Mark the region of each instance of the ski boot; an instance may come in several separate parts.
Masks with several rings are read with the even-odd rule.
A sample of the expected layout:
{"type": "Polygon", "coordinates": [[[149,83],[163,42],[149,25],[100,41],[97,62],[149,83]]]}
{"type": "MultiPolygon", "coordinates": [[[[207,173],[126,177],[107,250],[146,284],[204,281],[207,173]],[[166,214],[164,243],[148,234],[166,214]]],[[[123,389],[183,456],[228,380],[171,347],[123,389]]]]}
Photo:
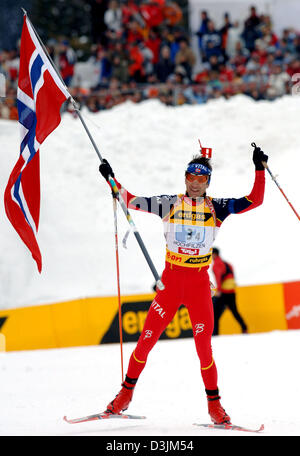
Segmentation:
{"type": "Polygon", "coordinates": [[[118,394],[116,396],[107,406],[106,411],[105,413],[116,414],[121,414],[121,412],[127,410],[128,407],[132,399],[133,394],[135,386],[137,379],[130,379],[127,375],[125,380],[122,384],[122,388],[118,394]]]}
{"type": "Polygon", "coordinates": [[[207,397],[208,403],[208,412],[210,416],[213,423],[216,424],[231,424],[231,422],[230,418],[227,414],[223,408],[220,403],[220,398],[218,389],[216,390],[206,390],[207,397]]]}

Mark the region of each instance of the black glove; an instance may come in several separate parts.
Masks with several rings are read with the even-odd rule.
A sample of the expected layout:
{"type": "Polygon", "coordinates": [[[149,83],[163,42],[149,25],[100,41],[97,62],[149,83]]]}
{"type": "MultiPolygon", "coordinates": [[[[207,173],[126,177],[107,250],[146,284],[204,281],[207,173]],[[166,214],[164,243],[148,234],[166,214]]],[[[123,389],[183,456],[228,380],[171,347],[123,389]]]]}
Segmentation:
{"type": "Polygon", "coordinates": [[[253,161],[255,165],[255,169],[258,170],[263,170],[265,169],[261,161],[266,162],[268,161],[268,156],[264,154],[264,153],[261,149],[261,148],[256,146],[255,143],[252,143],[252,144],[254,148],[253,155],[253,161]]]}
{"type": "Polygon", "coordinates": [[[99,165],[99,170],[103,177],[108,181],[108,176],[114,177],[114,174],[112,169],[110,165],[106,159],[103,159],[103,160],[100,166],[99,165]]]}

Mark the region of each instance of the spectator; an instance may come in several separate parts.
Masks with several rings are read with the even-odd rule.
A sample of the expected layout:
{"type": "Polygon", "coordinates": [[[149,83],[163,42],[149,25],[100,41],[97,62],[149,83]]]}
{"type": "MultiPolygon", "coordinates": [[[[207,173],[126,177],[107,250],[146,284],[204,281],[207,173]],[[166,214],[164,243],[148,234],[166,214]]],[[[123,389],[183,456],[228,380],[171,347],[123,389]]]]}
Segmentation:
{"type": "Polygon", "coordinates": [[[130,79],[136,82],[145,82],[145,73],[143,65],[144,63],[144,58],[142,53],[137,43],[134,44],[129,47],[129,54],[130,60],[129,71],[130,79]]]}
{"type": "Polygon", "coordinates": [[[19,64],[19,60],[18,51],[15,49],[8,51],[7,55],[6,66],[6,71],[12,85],[16,87],[17,85],[18,72],[19,64]]]}
{"type": "Polygon", "coordinates": [[[207,97],[205,85],[201,84],[193,84],[186,89],[185,89],[183,93],[186,99],[189,104],[202,104],[207,102],[208,97],[207,97]]]}
{"type": "Polygon", "coordinates": [[[158,82],[157,77],[155,74],[151,74],[147,76],[147,81],[146,79],[147,84],[146,88],[143,91],[143,96],[147,99],[154,98],[158,98],[159,94],[159,89],[157,85],[158,82]]]}
{"type": "Polygon", "coordinates": [[[50,39],[47,41],[46,48],[48,53],[53,61],[55,61],[56,60],[58,45],[57,41],[54,39],[50,39]]]}
{"type": "Polygon", "coordinates": [[[129,60],[128,53],[124,48],[122,42],[117,42],[115,45],[114,51],[113,51],[111,60],[112,62],[112,77],[116,78],[117,79],[122,83],[127,83],[129,80],[129,60]]]}
{"type": "Polygon", "coordinates": [[[203,57],[202,42],[202,36],[208,32],[208,23],[210,20],[206,11],[203,10],[201,13],[201,22],[199,30],[195,33],[198,37],[198,45],[200,53],[201,58],[203,57]]]}
{"type": "Polygon", "coordinates": [[[287,68],[287,72],[291,78],[294,74],[299,73],[300,73],[300,59],[294,58],[289,64],[287,68]]]}
{"type": "MultiPolygon", "coordinates": [[[[131,97],[135,101],[155,96],[169,104],[174,104],[174,99],[181,103],[201,103],[221,96],[227,99],[238,93],[244,93],[255,100],[266,99],[271,100],[290,92],[291,87],[287,80],[300,71],[300,35],[292,28],[286,28],[280,37],[273,33],[271,16],[262,14],[258,16],[255,7],[251,7],[251,13],[241,28],[238,22],[231,24],[228,14],[224,14],[224,23],[220,30],[216,30],[206,11],[201,11],[201,24],[197,33],[203,54],[203,60],[199,71],[194,77],[195,57],[188,45],[186,30],[178,25],[180,21],[181,9],[168,0],[154,0],[142,2],[134,0],[121,0],[121,7],[117,0],[103,0],[86,0],[91,6],[93,20],[91,32],[95,45],[91,46],[91,53],[86,66],[82,61],[76,73],[76,81],[73,77],[76,55],[67,42],[58,43],[56,36],[47,42],[47,49],[52,58],[56,62],[67,85],[74,85],[76,100],[82,105],[86,105],[91,97],[97,97],[89,103],[89,109],[94,112],[111,107],[131,97]],[[113,97],[109,94],[112,79],[118,81],[119,87],[115,88],[113,97]],[[83,92],[84,87],[79,86],[79,81],[87,81],[92,93],[83,92]],[[105,13],[110,28],[103,27],[105,13]],[[151,84],[150,88],[140,88],[137,84],[151,84]],[[137,90],[139,95],[129,95],[128,91],[133,94],[137,90]],[[177,10],[176,14],[170,22],[170,18],[177,10]],[[102,30],[97,31],[97,23],[102,30]],[[81,79],[81,67],[84,72],[81,79]],[[172,15],[167,17],[167,11],[172,15]],[[161,23],[158,27],[154,23],[161,23]]],[[[9,100],[16,100],[16,95],[19,59],[18,50],[8,51],[0,50],[0,71],[6,77],[6,95],[9,100]]],[[[9,101],[9,108],[6,102],[1,104],[0,117],[16,117],[16,111],[9,101]]],[[[86,52],[87,48],[81,47],[81,52],[86,52]]]]}
{"type": "Polygon", "coordinates": [[[10,110],[5,101],[6,100],[2,101],[0,98],[0,118],[5,119],[9,119],[10,115],[10,110]]]}
{"type": "Polygon", "coordinates": [[[290,77],[287,72],[283,70],[280,64],[275,64],[272,72],[269,78],[269,86],[267,90],[267,95],[269,99],[274,99],[283,95],[288,92],[288,88],[287,86],[290,81],[290,77]]]}
{"type": "Polygon", "coordinates": [[[89,112],[95,113],[99,111],[99,107],[97,97],[93,96],[90,96],[86,104],[86,106],[89,112]]]}
{"type": "Polygon", "coordinates": [[[97,51],[95,65],[98,66],[99,76],[98,83],[96,87],[99,87],[104,84],[104,85],[107,84],[112,74],[112,67],[110,58],[109,53],[105,47],[99,46],[97,51]]]}
{"type": "Polygon", "coordinates": [[[184,67],[180,65],[177,65],[175,68],[174,73],[170,75],[167,81],[168,83],[168,81],[174,84],[175,85],[181,85],[186,84],[186,85],[190,82],[188,78],[187,79],[186,71],[184,67]]]}
{"type": "Polygon", "coordinates": [[[160,51],[161,43],[161,39],[155,29],[151,29],[149,32],[149,35],[147,40],[145,40],[145,46],[151,50],[153,55],[152,63],[155,65],[158,63],[160,51]]]}
{"type": "Polygon", "coordinates": [[[146,27],[149,30],[154,27],[158,27],[159,26],[163,23],[164,19],[163,10],[163,6],[158,2],[154,0],[142,0],[140,8],[140,13],[144,21],[145,21],[146,27]]]}
{"type": "Polygon", "coordinates": [[[209,80],[209,72],[208,65],[206,65],[206,67],[203,66],[202,70],[194,76],[194,82],[199,83],[203,83],[203,84],[208,82],[209,80]]]}
{"type": "Polygon", "coordinates": [[[247,94],[254,100],[256,101],[260,101],[265,99],[265,98],[260,90],[256,88],[251,88],[247,94]]]}
{"type": "Polygon", "coordinates": [[[143,57],[143,69],[146,80],[149,75],[153,74],[154,66],[152,62],[153,62],[153,53],[150,48],[146,47],[145,42],[141,41],[138,46],[143,57]]]}
{"type": "Polygon", "coordinates": [[[219,66],[219,78],[221,82],[226,82],[230,83],[233,81],[234,77],[234,73],[233,69],[223,63],[222,62],[219,66]]]}
{"type": "Polygon", "coordinates": [[[189,48],[188,40],[184,38],[180,38],[182,39],[179,42],[179,49],[176,55],[175,60],[176,65],[178,65],[183,66],[186,72],[187,78],[191,79],[192,74],[192,70],[195,64],[196,60],[195,54],[194,53],[190,46],[189,48]]]}
{"type": "Polygon", "coordinates": [[[263,77],[267,76],[268,77],[271,72],[275,62],[275,56],[273,52],[272,54],[268,54],[267,53],[266,58],[263,64],[260,68],[260,71],[263,77]]]}
{"type": "Polygon", "coordinates": [[[260,25],[261,21],[257,14],[256,7],[252,6],[250,8],[250,16],[246,19],[245,23],[245,27],[248,27],[253,29],[260,25]]]}
{"type": "Polygon", "coordinates": [[[226,43],[225,47],[225,51],[229,59],[234,57],[236,53],[236,49],[237,43],[240,43],[240,47],[243,48],[242,37],[241,39],[242,29],[239,22],[235,21],[232,26],[228,29],[226,43]]]}
{"type": "Polygon", "coordinates": [[[138,6],[134,0],[124,0],[122,3],[122,22],[125,27],[127,27],[131,20],[133,20],[137,21],[140,27],[144,28],[145,26],[145,22],[141,16],[138,6]]]}
{"type": "Polygon", "coordinates": [[[18,120],[18,112],[15,99],[11,97],[7,97],[4,102],[0,104],[1,117],[6,119],[13,120],[18,120]]]}
{"type": "Polygon", "coordinates": [[[125,34],[126,36],[126,42],[129,44],[133,44],[144,39],[143,30],[140,25],[138,21],[135,19],[131,19],[127,26],[125,34]]]}
{"type": "Polygon", "coordinates": [[[111,78],[109,82],[108,91],[107,89],[106,95],[104,91],[103,92],[105,95],[105,108],[107,109],[113,107],[115,103],[115,98],[120,96],[120,85],[119,81],[115,78],[111,78]]]}
{"type": "Polygon", "coordinates": [[[167,46],[170,48],[172,43],[174,39],[174,36],[169,27],[162,27],[160,33],[161,43],[161,47],[166,46],[167,46]]]}
{"type": "Polygon", "coordinates": [[[181,20],[183,15],[180,7],[177,2],[173,2],[167,1],[163,7],[163,11],[164,21],[167,25],[172,27],[179,23],[180,23],[181,20]]]}
{"type": "Polygon", "coordinates": [[[176,55],[179,50],[180,44],[180,42],[182,39],[186,39],[186,37],[184,32],[181,28],[177,27],[173,30],[172,35],[170,38],[171,42],[170,46],[171,54],[171,59],[175,64],[175,61],[176,55]]]}
{"type": "Polygon", "coordinates": [[[142,101],[143,100],[142,93],[140,91],[136,90],[135,90],[132,95],[131,100],[134,103],[138,103],[142,101]]]}
{"type": "Polygon", "coordinates": [[[297,36],[294,30],[290,29],[284,29],[283,32],[282,40],[280,40],[284,43],[285,49],[285,51],[288,52],[295,53],[296,49],[295,48],[295,40],[297,37],[297,36]]]}
{"type": "Polygon", "coordinates": [[[202,37],[202,58],[203,62],[205,62],[209,61],[209,60],[212,55],[221,56],[222,54],[222,39],[220,34],[215,28],[213,21],[209,21],[207,25],[208,26],[208,30],[202,37]]]}
{"type": "Polygon", "coordinates": [[[229,30],[233,27],[232,22],[231,24],[230,18],[228,13],[225,13],[224,16],[224,25],[221,27],[220,32],[222,43],[221,42],[221,47],[224,57],[226,56],[226,50],[228,35],[229,30]]]}
{"type": "Polygon", "coordinates": [[[173,94],[174,92],[173,87],[171,82],[167,82],[163,88],[161,88],[161,90],[159,94],[159,98],[161,102],[165,103],[167,106],[171,106],[174,105],[174,98],[173,94]]]}
{"type": "Polygon", "coordinates": [[[251,7],[251,13],[247,20],[245,21],[244,28],[242,35],[242,37],[245,43],[246,48],[251,52],[254,50],[254,46],[255,40],[259,38],[260,37],[260,33],[258,29],[258,27],[261,21],[257,15],[255,7],[251,7]]]}
{"type": "Polygon", "coordinates": [[[106,11],[104,15],[104,21],[108,30],[107,35],[111,38],[115,38],[120,37],[122,29],[122,11],[119,4],[117,0],[110,0],[108,5],[108,9],[106,11]]]}
{"type": "Polygon", "coordinates": [[[279,42],[277,36],[272,32],[271,28],[267,26],[263,26],[262,28],[261,26],[261,37],[255,40],[255,47],[257,46],[261,49],[265,51],[266,51],[272,47],[272,48],[276,48],[279,46],[279,42]]]}
{"type": "Polygon", "coordinates": [[[59,55],[58,59],[60,72],[63,80],[67,87],[72,84],[71,83],[74,73],[74,67],[76,60],[76,56],[74,51],[71,47],[68,40],[63,40],[58,47],[59,51],[59,55]]]}
{"type": "Polygon", "coordinates": [[[130,81],[129,80],[129,74],[128,61],[127,59],[123,59],[119,54],[115,54],[112,58],[112,77],[116,78],[117,79],[122,83],[130,81]]]}
{"type": "Polygon", "coordinates": [[[220,80],[219,81],[218,72],[216,71],[210,71],[209,74],[208,89],[207,87],[209,96],[213,97],[214,99],[217,95],[218,97],[222,95],[222,84],[220,80]]]}
{"type": "Polygon", "coordinates": [[[204,66],[210,70],[217,72],[219,73],[222,62],[220,62],[218,57],[217,55],[213,55],[209,58],[209,62],[207,62],[204,66]]]}
{"type": "Polygon", "coordinates": [[[243,72],[245,68],[245,66],[250,57],[250,52],[244,47],[242,45],[240,41],[237,41],[236,43],[234,56],[229,61],[230,65],[243,72]]]}
{"type": "Polygon", "coordinates": [[[175,66],[170,57],[170,48],[166,45],[161,48],[159,61],[157,65],[156,66],[156,73],[159,81],[161,82],[165,82],[168,78],[174,71],[175,66]]]}

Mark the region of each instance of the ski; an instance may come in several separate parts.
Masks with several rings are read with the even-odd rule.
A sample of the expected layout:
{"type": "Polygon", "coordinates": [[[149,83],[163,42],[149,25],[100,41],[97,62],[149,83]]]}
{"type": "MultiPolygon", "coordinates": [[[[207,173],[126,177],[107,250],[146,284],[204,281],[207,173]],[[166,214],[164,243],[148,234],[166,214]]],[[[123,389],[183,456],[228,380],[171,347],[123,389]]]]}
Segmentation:
{"type": "Polygon", "coordinates": [[[102,412],[102,413],[95,414],[77,418],[69,419],[65,415],[63,418],[67,423],[72,424],[80,423],[98,420],[115,419],[144,419],[147,417],[139,415],[121,414],[114,414],[102,412]]]}
{"type": "Polygon", "coordinates": [[[228,430],[235,431],[239,431],[255,433],[259,433],[264,430],[264,424],[262,424],[259,428],[255,429],[247,428],[242,426],[231,424],[204,424],[194,423],[194,425],[199,427],[211,429],[228,430]]]}

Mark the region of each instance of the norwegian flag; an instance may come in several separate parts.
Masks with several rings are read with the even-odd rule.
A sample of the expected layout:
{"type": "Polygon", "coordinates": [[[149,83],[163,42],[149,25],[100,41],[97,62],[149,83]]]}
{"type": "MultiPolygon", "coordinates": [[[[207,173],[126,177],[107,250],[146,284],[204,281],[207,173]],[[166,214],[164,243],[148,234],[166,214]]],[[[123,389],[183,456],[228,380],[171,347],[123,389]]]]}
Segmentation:
{"type": "Polygon", "coordinates": [[[59,124],[61,120],[60,113],[61,106],[70,96],[50,62],[38,39],[30,22],[25,13],[23,23],[20,52],[20,62],[17,99],[18,113],[21,137],[20,156],[10,175],[4,196],[5,209],[8,218],[36,261],[40,273],[42,268],[42,262],[40,250],[36,238],[39,223],[40,203],[40,186],[39,147],[47,137],[59,124]]]}
{"type": "Polygon", "coordinates": [[[201,151],[201,155],[206,158],[211,158],[212,156],[212,148],[202,148],[201,151]]]}
{"type": "Polygon", "coordinates": [[[207,158],[211,159],[212,155],[212,148],[206,148],[202,147],[200,140],[199,138],[198,140],[200,147],[200,152],[201,156],[207,158]]]}

